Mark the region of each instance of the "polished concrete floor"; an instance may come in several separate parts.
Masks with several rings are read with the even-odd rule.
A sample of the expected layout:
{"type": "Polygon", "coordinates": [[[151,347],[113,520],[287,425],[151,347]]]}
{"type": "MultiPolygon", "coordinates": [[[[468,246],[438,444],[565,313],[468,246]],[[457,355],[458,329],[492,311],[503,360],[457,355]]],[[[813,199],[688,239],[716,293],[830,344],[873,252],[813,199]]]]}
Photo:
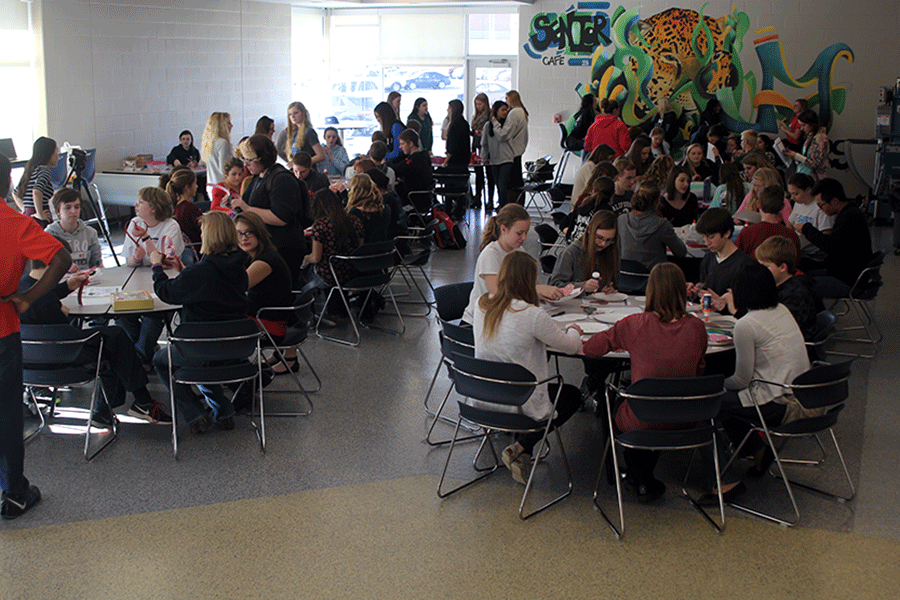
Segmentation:
{"type": "MultiPolygon", "coordinates": [[[[311,338],[304,348],[324,381],[311,417],[268,419],[269,449],[262,455],[247,417],[238,419],[237,429],[194,436],[182,431],[179,461],[172,458],[168,428],[125,422],[119,440],[90,464],[81,457],[78,420],[63,417],[26,447],[26,473],[43,490],[44,501],[24,518],[0,524],[0,598],[300,598],[541,597],[581,598],[596,597],[883,598],[900,596],[900,517],[897,513],[900,461],[897,457],[898,321],[900,260],[890,255],[883,271],[886,282],[875,309],[886,336],[876,359],[854,363],[850,402],[835,429],[857,487],[857,497],[846,505],[798,491],[802,522],[790,530],[727,509],[727,531],[717,536],[676,492],[687,457],[663,457],[658,473],[670,489],[658,504],[647,506],[626,499],[626,538],[616,541],[591,503],[603,440],[598,422],[588,413],[578,413],[562,431],[576,483],[572,498],[525,523],[515,517],[522,488],[503,470],[484,483],[441,502],[434,493],[447,451],[423,443],[428,422],[421,402],[440,356],[434,318],[408,318],[402,338],[366,329],[358,349],[311,338]]],[[[435,285],[470,279],[477,254],[481,217],[470,213],[468,249],[437,252],[428,271],[435,285]]],[[[746,502],[782,512],[789,508],[777,479],[752,480],[746,502]]],[[[536,492],[541,499],[561,484],[558,451],[539,473],[536,492]]],[[[821,473],[802,468],[796,477],[838,487],[842,480],[832,454],[821,473]]],[[[452,467],[453,477],[466,478],[474,446],[468,444],[452,467]]],[[[577,385],[583,373],[578,360],[562,361],[565,379],[577,385]]],[[[888,228],[874,228],[876,245],[890,247],[888,228]]],[[[613,510],[614,491],[603,484],[600,499],[613,510]]],[[[435,389],[442,398],[448,381],[442,372],[435,389]]],[[[154,380],[150,390],[163,401],[164,389],[154,380]]],[[[281,376],[272,389],[289,388],[281,376]]],[[[72,394],[73,405],[83,404],[83,395],[72,394]]],[[[529,239],[527,248],[536,253],[536,240],[529,239]]]]}

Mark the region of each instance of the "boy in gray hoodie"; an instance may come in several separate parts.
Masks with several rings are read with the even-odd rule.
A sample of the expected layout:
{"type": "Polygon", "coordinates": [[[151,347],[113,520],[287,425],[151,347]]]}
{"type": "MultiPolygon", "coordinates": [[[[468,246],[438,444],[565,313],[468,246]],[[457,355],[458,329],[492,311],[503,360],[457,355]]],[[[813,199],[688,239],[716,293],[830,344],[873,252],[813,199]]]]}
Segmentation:
{"type": "Polygon", "coordinates": [[[97,233],[92,227],[88,227],[80,218],[81,202],[80,192],[70,188],[62,188],[55,193],[51,200],[52,208],[58,219],[46,227],[45,231],[66,242],[71,248],[72,264],[71,271],[75,272],[88,269],[102,265],[102,255],[97,233]]]}
{"type": "Polygon", "coordinates": [[[652,181],[643,181],[631,198],[631,210],[618,216],[618,232],[621,258],[639,262],[645,266],[649,272],[657,264],[667,261],[667,247],[675,257],[684,257],[687,253],[687,247],[678,237],[670,223],[657,214],[657,207],[661,193],[657,184],[652,181]]]}

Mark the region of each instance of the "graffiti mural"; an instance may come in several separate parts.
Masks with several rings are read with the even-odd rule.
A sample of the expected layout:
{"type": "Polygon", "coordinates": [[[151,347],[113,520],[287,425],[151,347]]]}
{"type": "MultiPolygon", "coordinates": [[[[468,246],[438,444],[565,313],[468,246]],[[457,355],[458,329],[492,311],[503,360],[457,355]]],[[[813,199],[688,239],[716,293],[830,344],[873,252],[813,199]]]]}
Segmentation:
{"type": "Polygon", "coordinates": [[[822,123],[830,124],[834,113],[841,114],[845,108],[847,90],[832,83],[834,67],[840,59],[852,64],[855,55],[845,43],[835,43],[825,48],[802,76],[796,77],[790,73],[784,48],[773,26],[754,30],[753,43],[759,63],[759,76],[742,64],[740,56],[750,29],[750,16],[733,8],[730,13],[715,18],[704,14],[707,4],[698,11],[674,8],[643,18],[638,7],[627,9],[621,6],[609,13],[609,2],[573,4],[564,14],[540,13],[533,18],[525,53],[548,64],[562,64],[547,55],[566,56],[570,65],[584,65],[588,44],[594,43],[590,58],[591,82],[577,86],[579,96],[589,92],[600,98],[616,98],[622,106],[622,118],[629,126],[645,124],[654,119],[659,99],[670,98],[678,116],[681,142],[696,125],[702,112],[713,98],[720,103],[722,123],[731,131],[750,129],[777,134],[779,121],[793,117],[792,102],[795,97],[805,97],[810,107],[818,111],[822,123]],[[775,91],[776,83],[801,91],[797,93],[775,91]]]}

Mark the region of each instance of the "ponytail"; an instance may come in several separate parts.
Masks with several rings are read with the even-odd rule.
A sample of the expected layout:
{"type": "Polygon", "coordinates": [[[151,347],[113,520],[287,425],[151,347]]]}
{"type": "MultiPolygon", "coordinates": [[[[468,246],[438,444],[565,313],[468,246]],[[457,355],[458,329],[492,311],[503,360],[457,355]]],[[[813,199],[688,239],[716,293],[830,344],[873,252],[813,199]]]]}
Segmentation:
{"type": "Polygon", "coordinates": [[[521,220],[530,221],[530,216],[526,210],[520,204],[511,203],[504,206],[497,214],[489,219],[485,227],[480,247],[482,251],[486,246],[500,238],[502,225],[508,228],[514,223],[521,220]]]}

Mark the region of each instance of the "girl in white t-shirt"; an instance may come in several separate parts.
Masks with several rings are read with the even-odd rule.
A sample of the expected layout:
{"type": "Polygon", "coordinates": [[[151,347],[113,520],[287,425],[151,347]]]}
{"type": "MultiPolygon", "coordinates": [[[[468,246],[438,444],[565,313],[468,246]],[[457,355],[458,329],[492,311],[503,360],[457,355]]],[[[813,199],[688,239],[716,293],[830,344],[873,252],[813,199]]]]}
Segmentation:
{"type": "MultiPolygon", "coordinates": [[[[503,258],[512,251],[519,250],[525,241],[530,227],[530,216],[521,205],[512,203],[504,206],[496,215],[491,217],[485,227],[480,248],[481,252],[476,263],[473,288],[468,305],[462,318],[465,323],[473,323],[475,306],[479,298],[486,293],[497,293],[497,276],[503,258]]],[[[554,286],[536,284],[536,291],[540,297],[554,300],[562,297],[562,291],[554,286]]]]}
{"type": "MultiPolygon", "coordinates": [[[[573,323],[564,330],[539,305],[540,301],[537,290],[537,260],[523,252],[509,252],[502,261],[496,280],[496,292],[482,295],[477,301],[474,319],[475,357],[487,360],[519,364],[530,371],[540,382],[548,377],[547,346],[571,354],[581,351],[581,329],[573,323]]],[[[545,383],[538,386],[521,407],[516,407],[515,411],[540,422],[552,419],[554,428],[565,422],[577,411],[581,403],[580,391],[572,385],[549,385],[545,383]],[[558,392],[560,397],[554,413],[553,404],[558,392]]],[[[517,482],[526,483],[531,467],[531,457],[535,444],[539,442],[543,434],[539,431],[516,434],[514,443],[504,449],[501,457],[517,482]]]]}

